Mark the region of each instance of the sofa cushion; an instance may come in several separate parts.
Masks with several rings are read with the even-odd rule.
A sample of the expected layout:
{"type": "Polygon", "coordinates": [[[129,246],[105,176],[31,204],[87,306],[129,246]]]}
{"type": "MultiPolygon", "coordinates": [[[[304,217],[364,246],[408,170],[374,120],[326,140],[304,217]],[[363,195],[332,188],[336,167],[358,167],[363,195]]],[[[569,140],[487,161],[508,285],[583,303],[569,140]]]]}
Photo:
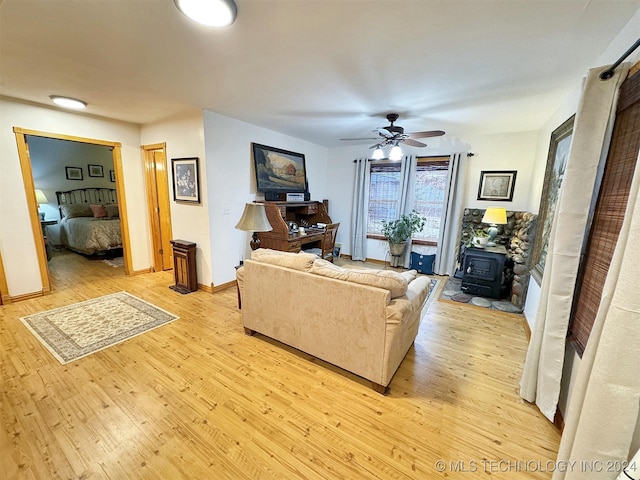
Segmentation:
{"type": "Polygon", "coordinates": [[[417,271],[412,269],[413,270],[410,270],[399,272],[400,275],[404,277],[407,281],[408,285],[410,283],[417,278],[417,271]]]}
{"type": "Polygon", "coordinates": [[[307,272],[311,269],[314,260],[319,259],[316,255],[303,252],[296,253],[279,251],[270,249],[260,248],[251,252],[251,259],[258,262],[270,264],[307,272]]]}
{"type": "Polygon", "coordinates": [[[368,269],[349,269],[338,266],[328,261],[320,259],[316,259],[313,263],[310,273],[332,278],[356,283],[385,289],[389,291],[392,298],[396,298],[406,294],[408,283],[407,277],[397,272],[388,270],[368,269]]]}

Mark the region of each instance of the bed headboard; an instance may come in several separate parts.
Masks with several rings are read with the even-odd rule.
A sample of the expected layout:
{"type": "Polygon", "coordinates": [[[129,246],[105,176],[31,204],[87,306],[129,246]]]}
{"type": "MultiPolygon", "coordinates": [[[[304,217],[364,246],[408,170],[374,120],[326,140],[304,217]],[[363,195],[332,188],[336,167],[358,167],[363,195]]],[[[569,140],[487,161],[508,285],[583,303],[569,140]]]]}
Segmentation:
{"type": "Polygon", "coordinates": [[[90,205],[99,204],[103,205],[110,204],[117,204],[117,194],[116,189],[110,188],[82,188],[65,191],[57,191],[56,195],[61,217],[63,217],[60,207],[63,205],[82,204],[90,205]]]}

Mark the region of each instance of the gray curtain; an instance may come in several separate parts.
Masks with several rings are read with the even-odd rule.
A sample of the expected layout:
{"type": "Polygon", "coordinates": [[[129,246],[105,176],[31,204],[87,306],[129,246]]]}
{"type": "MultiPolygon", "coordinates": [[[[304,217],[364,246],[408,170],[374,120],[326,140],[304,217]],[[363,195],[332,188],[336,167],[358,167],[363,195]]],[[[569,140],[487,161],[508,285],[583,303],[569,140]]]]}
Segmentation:
{"type": "Polygon", "coordinates": [[[369,195],[370,162],[365,158],[355,160],[355,170],[354,189],[351,224],[351,256],[353,260],[365,261],[367,257],[367,249],[366,251],[367,237],[368,203],[369,195]]]}
{"type": "Polygon", "coordinates": [[[536,403],[541,412],[552,422],[555,416],[560,390],[567,333],[574,291],[589,214],[592,197],[602,158],[607,153],[619,87],[629,67],[620,66],[610,80],[601,82],[599,75],[606,67],[595,68],[589,71],[575,121],[571,148],[550,234],[548,251],[541,289],[541,297],[520,383],[520,394],[523,399],[536,403]]]}
{"type": "Polygon", "coordinates": [[[464,192],[463,184],[465,176],[464,171],[466,164],[467,153],[451,153],[448,172],[448,189],[446,195],[446,200],[441,217],[436,256],[434,267],[434,273],[441,275],[452,275],[455,271],[455,266],[458,253],[458,239],[462,216],[462,199],[464,192]]]}
{"type": "MultiPolygon", "coordinates": [[[[416,175],[417,161],[416,157],[413,155],[403,157],[401,165],[401,179],[400,190],[399,217],[403,214],[408,214],[413,210],[414,204],[414,187],[416,175]]],[[[404,258],[399,261],[399,264],[402,264],[407,269],[410,265],[411,240],[409,240],[408,245],[406,249],[404,258]]]]}

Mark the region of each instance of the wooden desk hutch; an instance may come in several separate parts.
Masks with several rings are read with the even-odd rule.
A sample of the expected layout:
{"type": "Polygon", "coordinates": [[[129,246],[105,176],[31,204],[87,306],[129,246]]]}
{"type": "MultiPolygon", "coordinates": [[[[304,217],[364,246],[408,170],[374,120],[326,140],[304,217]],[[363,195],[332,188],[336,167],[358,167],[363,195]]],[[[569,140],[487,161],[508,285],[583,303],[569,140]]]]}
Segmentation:
{"type": "Polygon", "coordinates": [[[268,220],[273,227],[272,231],[258,233],[262,248],[268,248],[281,251],[299,252],[303,245],[310,248],[321,245],[324,230],[309,227],[318,223],[328,224],[333,223],[328,214],[328,200],[322,202],[318,201],[286,202],[276,202],[264,201],[265,209],[268,220]],[[289,233],[287,222],[294,222],[299,226],[304,227],[307,235],[301,235],[297,233],[289,233]]]}

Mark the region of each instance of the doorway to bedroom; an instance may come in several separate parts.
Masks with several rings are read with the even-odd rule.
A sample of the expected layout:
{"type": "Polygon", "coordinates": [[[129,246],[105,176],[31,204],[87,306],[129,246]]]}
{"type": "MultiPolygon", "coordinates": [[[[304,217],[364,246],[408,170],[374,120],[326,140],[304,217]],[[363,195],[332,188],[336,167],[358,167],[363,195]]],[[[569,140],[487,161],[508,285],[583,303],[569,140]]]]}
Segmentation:
{"type": "Polygon", "coordinates": [[[128,252],[128,232],[126,226],[126,212],[122,189],[120,144],[84,138],[30,131],[14,128],[17,141],[25,188],[38,255],[44,292],[87,284],[95,284],[100,280],[129,274],[131,267],[128,252]]]}

